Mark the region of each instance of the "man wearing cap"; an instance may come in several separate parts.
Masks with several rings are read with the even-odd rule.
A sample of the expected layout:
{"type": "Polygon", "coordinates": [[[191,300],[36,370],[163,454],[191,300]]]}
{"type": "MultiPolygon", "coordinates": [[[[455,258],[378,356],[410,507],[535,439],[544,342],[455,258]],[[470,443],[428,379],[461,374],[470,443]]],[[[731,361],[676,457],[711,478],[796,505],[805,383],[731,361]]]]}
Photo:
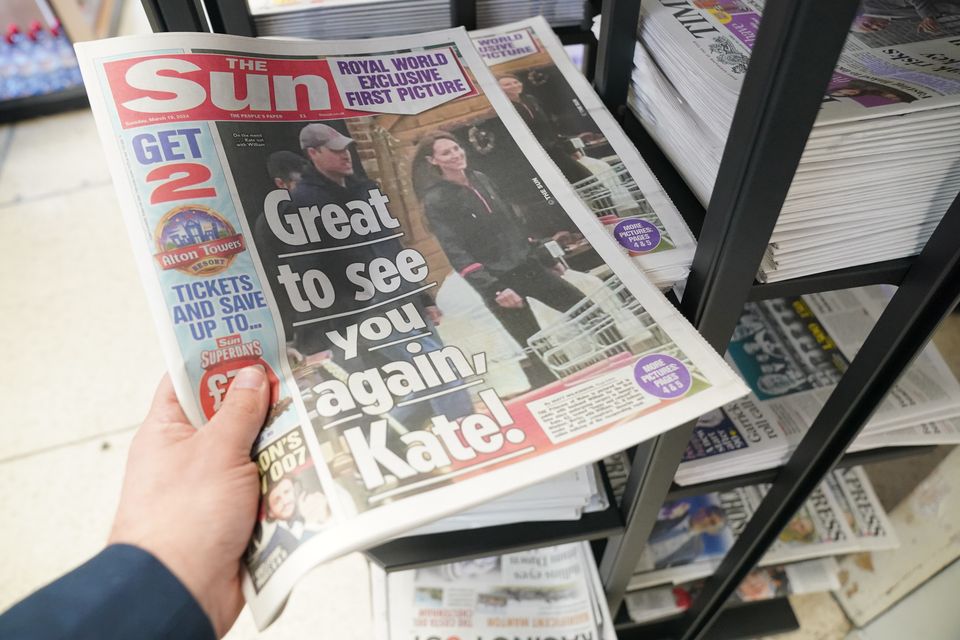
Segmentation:
{"type": "MultiPolygon", "coordinates": [[[[300,144],[308,162],[299,182],[290,194],[294,207],[308,207],[335,204],[348,209],[347,203],[358,200],[367,201],[371,190],[380,188],[373,180],[356,175],[350,146],[354,141],[327,124],[314,123],[304,126],[299,135],[300,144]]],[[[378,293],[362,304],[372,310],[330,320],[302,325],[295,330],[294,342],[297,349],[307,355],[330,349],[331,343],[325,332],[340,329],[372,315],[378,315],[409,301],[416,305],[432,333],[417,340],[425,352],[441,349],[443,345],[433,326],[440,319],[440,313],[431,297],[424,293],[414,295],[391,304],[375,307],[379,303],[402,295],[405,288],[388,294],[378,293]]],[[[355,287],[335,278],[344,274],[348,265],[356,263],[368,263],[375,258],[384,257],[394,260],[403,247],[398,238],[371,242],[395,234],[398,230],[385,228],[362,237],[366,244],[339,251],[328,251],[311,256],[314,268],[320,268],[333,279],[338,297],[348,295],[355,287]]],[[[408,428],[418,428],[414,421],[433,415],[443,415],[452,420],[474,412],[468,392],[461,390],[441,395],[426,402],[395,409],[391,415],[402,423],[409,422],[408,428]]],[[[413,355],[407,351],[406,343],[379,347],[369,352],[361,339],[357,356],[340,364],[351,373],[395,361],[412,361],[413,355]]],[[[347,238],[342,244],[357,244],[357,239],[347,238]]],[[[340,309],[331,308],[326,312],[334,314],[340,309]]]]}

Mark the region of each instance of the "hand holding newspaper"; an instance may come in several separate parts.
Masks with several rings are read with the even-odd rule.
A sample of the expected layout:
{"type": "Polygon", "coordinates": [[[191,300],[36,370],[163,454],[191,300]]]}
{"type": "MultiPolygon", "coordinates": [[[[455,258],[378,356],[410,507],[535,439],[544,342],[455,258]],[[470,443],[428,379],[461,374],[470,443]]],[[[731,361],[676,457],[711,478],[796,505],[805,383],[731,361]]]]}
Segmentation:
{"type": "Polygon", "coordinates": [[[269,41],[203,34],[169,34],[78,44],[79,58],[136,257],[181,404],[194,425],[215,413],[235,371],[254,363],[264,366],[272,383],[272,410],[253,452],[261,474],[261,511],[247,555],[244,591],[260,628],[277,616],[293,585],[310,567],[607,456],[744,395],[746,388],[649,282],[594,215],[586,210],[524,125],[461,29],[400,38],[345,42],[269,41]]]}

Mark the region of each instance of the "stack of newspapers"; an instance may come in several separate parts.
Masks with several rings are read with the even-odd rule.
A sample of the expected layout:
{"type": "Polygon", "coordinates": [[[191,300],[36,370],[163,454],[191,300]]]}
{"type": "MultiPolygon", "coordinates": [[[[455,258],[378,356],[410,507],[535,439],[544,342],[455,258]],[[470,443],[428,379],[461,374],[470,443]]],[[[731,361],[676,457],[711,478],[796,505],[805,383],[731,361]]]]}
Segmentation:
{"type": "MultiPolygon", "coordinates": [[[[839,568],[834,558],[828,557],[818,559],[756,568],[747,575],[730,598],[730,604],[755,602],[794,595],[833,591],[841,587],[838,575],[839,568]]],[[[661,585],[627,593],[624,600],[628,615],[633,622],[644,623],[678,614],[688,609],[703,587],[704,579],[678,585],[661,585]]]]}
{"type": "MultiPolygon", "coordinates": [[[[750,395],[703,416],[698,422],[675,479],[680,484],[692,484],[782,465],[798,444],[883,309],[893,288],[875,286],[834,292],[748,303],[731,339],[726,358],[752,387],[750,395]]],[[[960,444],[960,384],[932,342],[903,374],[851,447],[852,451],[888,446],[960,444]]]]}
{"type": "Polygon", "coordinates": [[[363,38],[404,34],[453,27],[449,0],[248,0],[257,35],[317,38],[363,38]]]}
{"type": "Polygon", "coordinates": [[[481,28],[490,27],[531,17],[541,15],[551,26],[570,26],[577,25],[583,22],[587,3],[582,0],[476,0],[477,23],[481,28]]]}
{"type": "MultiPolygon", "coordinates": [[[[918,254],[960,187],[960,110],[960,45],[960,4],[953,2],[879,2],[865,0],[853,25],[772,236],[758,278],[770,282],[857,265],[918,254]]],[[[647,0],[642,5],[629,106],[705,205],[709,201],[762,12],[763,0],[647,0]]]]}
{"type": "Polygon", "coordinates": [[[371,589],[376,640],[407,640],[418,638],[569,638],[616,640],[613,625],[589,543],[581,542],[388,574],[371,565],[371,589]]]}
{"type": "MultiPolygon", "coordinates": [[[[455,26],[450,0],[247,0],[259,36],[291,36],[314,38],[364,38],[422,32],[455,26]]],[[[478,27],[487,28],[540,15],[551,25],[561,27],[578,25],[584,21],[585,3],[581,0],[476,0],[476,19],[478,27]]]]}
{"type": "MultiPolygon", "coordinates": [[[[755,512],[770,485],[756,485],[671,501],[663,505],[628,587],[632,591],[666,583],[680,584],[707,577],[715,570],[755,512]]],[[[896,548],[900,543],[866,475],[860,467],[834,470],[819,486],[782,532],[759,564],[767,566],[857,552],[896,548]]]]}
{"type": "Polygon", "coordinates": [[[495,526],[523,522],[567,521],[580,519],[583,514],[603,510],[609,507],[609,499],[597,466],[590,465],[560,475],[547,481],[530,486],[474,508],[437,521],[414,530],[404,535],[419,535],[495,526]]]}

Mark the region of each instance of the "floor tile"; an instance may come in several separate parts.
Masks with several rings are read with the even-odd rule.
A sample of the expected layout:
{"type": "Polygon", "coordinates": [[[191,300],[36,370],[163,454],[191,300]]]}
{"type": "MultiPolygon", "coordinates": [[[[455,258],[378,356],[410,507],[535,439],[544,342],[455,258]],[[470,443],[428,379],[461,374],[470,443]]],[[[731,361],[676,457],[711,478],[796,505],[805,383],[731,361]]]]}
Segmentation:
{"type": "Polygon", "coordinates": [[[68,196],[50,197],[16,205],[0,206],[0,253],[4,258],[4,268],[0,272],[0,317],[3,323],[4,358],[0,370],[4,401],[0,406],[0,422],[4,433],[0,443],[0,460],[139,423],[165,367],[112,187],[87,188],[68,196]]]}
{"type": "Polygon", "coordinates": [[[850,624],[840,607],[829,593],[815,593],[803,595],[791,596],[790,601],[801,627],[796,631],[771,637],[766,640],[844,640],[850,629],[850,624]]]}
{"type": "Polygon", "coordinates": [[[0,165],[0,205],[16,202],[29,202],[50,194],[69,194],[81,187],[108,184],[109,178],[105,157],[96,130],[91,112],[86,109],[52,116],[22,121],[10,126],[8,147],[0,165]]]}
{"type": "Polygon", "coordinates": [[[7,479],[0,497],[0,513],[4,514],[3,525],[0,529],[0,547],[6,550],[3,571],[4,579],[0,581],[0,611],[96,554],[104,545],[117,503],[127,451],[133,430],[129,432],[0,463],[0,477],[7,479]]]}
{"type": "Polygon", "coordinates": [[[285,610],[273,624],[263,632],[258,633],[249,610],[243,612],[232,630],[225,636],[225,640],[286,640],[295,638],[302,639],[373,640],[374,635],[371,618],[370,599],[366,561],[361,554],[354,554],[315,568],[295,586],[285,610]]]}

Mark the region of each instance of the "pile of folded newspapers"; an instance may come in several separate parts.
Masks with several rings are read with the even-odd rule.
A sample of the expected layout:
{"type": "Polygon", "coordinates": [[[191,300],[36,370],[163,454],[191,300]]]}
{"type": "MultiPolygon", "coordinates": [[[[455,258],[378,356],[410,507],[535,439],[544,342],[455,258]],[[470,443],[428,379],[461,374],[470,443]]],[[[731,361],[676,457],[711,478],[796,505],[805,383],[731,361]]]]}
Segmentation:
{"type": "Polygon", "coordinates": [[[449,0],[326,0],[320,3],[309,0],[248,0],[258,34],[262,36],[290,36],[316,38],[361,38],[397,35],[452,27],[452,23],[449,0]]]}
{"type": "MultiPolygon", "coordinates": [[[[770,485],[755,485],[670,501],[663,505],[628,587],[631,592],[662,584],[679,584],[707,577],[717,568],[759,506],[770,485]]],[[[794,516],[760,562],[761,567],[844,554],[895,548],[900,544],[865,472],[859,466],[832,471],[794,516]]]]}
{"type": "Polygon", "coordinates": [[[493,26],[534,16],[541,15],[553,26],[570,26],[580,24],[584,18],[584,12],[586,3],[581,0],[476,0],[477,20],[479,28],[493,26]]]}
{"type": "Polygon", "coordinates": [[[487,527],[523,522],[564,521],[578,520],[586,513],[603,510],[609,507],[609,501],[599,471],[595,465],[589,465],[560,475],[547,481],[532,485],[474,508],[439,520],[404,534],[408,536],[487,527]]]}
{"type": "MultiPolygon", "coordinates": [[[[679,484],[691,484],[781,466],[793,452],[886,304],[891,287],[873,287],[748,303],[736,328],[726,357],[750,386],[752,393],[700,418],[675,478],[679,484]]],[[[849,450],[853,451],[888,446],[960,444],[960,384],[932,342],[901,377],[849,450]]]]}
{"type": "MultiPolygon", "coordinates": [[[[833,556],[819,559],[756,568],[747,575],[731,597],[731,603],[755,602],[788,596],[832,591],[840,588],[839,567],[833,556]]],[[[687,610],[703,588],[704,579],[677,585],[661,585],[627,593],[624,602],[630,619],[636,623],[645,623],[675,615],[687,610]]]]}
{"type": "MultiPolygon", "coordinates": [[[[758,278],[770,282],[862,264],[918,254],[960,187],[960,111],[956,38],[960,31],[960,3],[901,3],[899,8],[876,8],[867,0],[859,10],[772,236],[758,278]]],[[[629,106],[669,157],[703,204],[709,202],[761,15],[763,0],[681,0],[673,2],[646,1],[642,6],[629,106]]]]}
{"type": "Polygon", "coordinates": [[[371,586],[376,640],[407,640],[411,638],[592,638],[600,640],[616,640],[613,625],[589,544],[580,542],[387,574],[371,565],[371,586]]]}

